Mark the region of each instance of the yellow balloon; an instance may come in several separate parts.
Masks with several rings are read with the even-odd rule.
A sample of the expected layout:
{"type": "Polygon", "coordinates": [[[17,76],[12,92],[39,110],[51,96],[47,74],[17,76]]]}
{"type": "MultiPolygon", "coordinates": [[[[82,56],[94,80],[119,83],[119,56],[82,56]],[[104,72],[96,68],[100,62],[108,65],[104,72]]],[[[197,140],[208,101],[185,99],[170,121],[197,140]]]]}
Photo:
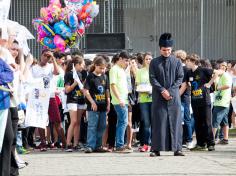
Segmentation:
{"type": "Polygon", "coordinates": [[[54,37],[55,34],[51,28],[46,25],[47,24],[42,23],[42,24],[54,37]]]}

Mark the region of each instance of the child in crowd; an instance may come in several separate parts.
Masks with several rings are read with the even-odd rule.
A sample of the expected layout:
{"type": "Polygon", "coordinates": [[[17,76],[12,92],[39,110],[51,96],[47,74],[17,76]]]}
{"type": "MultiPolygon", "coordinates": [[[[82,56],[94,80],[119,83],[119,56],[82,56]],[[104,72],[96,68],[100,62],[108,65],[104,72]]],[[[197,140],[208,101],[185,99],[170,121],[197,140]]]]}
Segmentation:
{"type": "Polygon", "coordinates": [[[73,72],[76,72],[77,72],[79,79],[82,80],[82,75],[81,73],[84,68],[85,64],[83,58],[79,56],[75,56],[72,60],[72,61],[68,63],[66,70],[64,79],[65,83],[65,92],[67,95],[67,107],[69,111],[70,117],[70,125],[68,129],[67,136],[67,146],[66,151],[68,152],[72,152],[74,146],[74,149],[77,149],[77,145],[79,140],[80,132],[80,124],[81,118],[83,113],[86,108],[85,104],[85,100],[82,92],[82,88],[79,87],[78,82],[74,79],[73,74],[73,72]],[[74,137],[74,142],[73,147],[71,143],[71,142],[73,135],[74,137]],[[73,71],[73,70],[73,66],[75,70],[73,71]]]}
{"type": "Polygon", "coordinates": [[[106,66],[106,62],[103,57],[99,56],[97,56],[94,60],[94,64],[91,68],[91,71],[88,76],[85,83],[85,90],[84,88],[85,95],[88,100],[87,106],[88,114],[88,130],[87,143],[88,147],[85,151],[86,153],[90,153],[94,151],[101,152],[105,151],[102,147],[102,140],[103,134],[106,128],[106,113],[109,112],[110,108],[110,104],[109,85],[107,76],[105,74],[106,66]]]}

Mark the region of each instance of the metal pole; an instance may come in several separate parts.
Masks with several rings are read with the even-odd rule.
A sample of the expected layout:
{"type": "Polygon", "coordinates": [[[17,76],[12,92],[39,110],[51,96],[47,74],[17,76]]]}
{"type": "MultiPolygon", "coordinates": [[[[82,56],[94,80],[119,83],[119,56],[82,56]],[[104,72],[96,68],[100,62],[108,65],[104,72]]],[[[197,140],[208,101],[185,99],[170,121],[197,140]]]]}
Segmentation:
{"type": "Polygon", "coordinates": [[[114,11],[114,7],[113,2],[114,4],[113,0],[111,0],[111,8],[110,6],[111,10],[111,31],[113,34],[114,30],[114,23],[113,25],[114,21],[113,22],[114,19],[114,14],[113,9],[114,11]]]}
{"type": "Polygon", "coordinates": [[[203,47],[204,43],[204,40],[203,42],[204,38],[204,25],[203,27],[204,23],[204,20],[203,22],[204,18],[204,2],[205,1],[201,0],[201,32],[200,36],[201,34],[200,41],[201,44],[200,49],[201,50],[200,53],[201,58],[203,58],[204,54],[204,50],[203,52],[204,49],[204,45],[203,47]]]}

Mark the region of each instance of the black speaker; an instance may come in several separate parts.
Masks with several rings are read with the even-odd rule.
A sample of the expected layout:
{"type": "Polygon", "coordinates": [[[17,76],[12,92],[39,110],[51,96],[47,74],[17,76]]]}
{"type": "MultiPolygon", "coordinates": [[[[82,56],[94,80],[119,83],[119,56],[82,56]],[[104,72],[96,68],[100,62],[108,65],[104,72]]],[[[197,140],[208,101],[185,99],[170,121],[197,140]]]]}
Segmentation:
{"type": "Polygon", "coordinates": [[[85,39],[85,50],[88,52],[102,52],[117,51],[124,50],[125,48],[125,33],[97,33],[93,34],[86,34],[85,39]]]}

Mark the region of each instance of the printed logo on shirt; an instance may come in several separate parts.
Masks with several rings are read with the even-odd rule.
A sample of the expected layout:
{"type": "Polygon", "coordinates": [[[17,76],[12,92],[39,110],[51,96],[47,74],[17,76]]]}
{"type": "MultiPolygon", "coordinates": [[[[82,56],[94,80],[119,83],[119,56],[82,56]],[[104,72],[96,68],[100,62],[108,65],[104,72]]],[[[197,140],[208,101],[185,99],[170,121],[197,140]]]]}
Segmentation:
{"type": "Polygon", "coordinates": [[[195,80],[200,80],[200,76],[198,75],[196,75],[195,80]]]}
{"type": "Polygon", "coordinates": [[[104,87],[100,85],[98,87],[97,85],[98,94],[95,94],[95,99],[97,102],[101,101],[105,101],[104,87]]]}
{"type": "Polygon", "coordinates": [[[97,89],[99,92],[99,94],[103,94],[104,92],[104,87],[102,86],[98,86],[97,89]]]}
{"type": "Polygon", "coordinates": [[[82,92],[79,90],[77,90],[76,93],[77,96],[82,96],[82,92]]]}
{"type": "Polygon", "coordinates": [[[44,87],[45,88],[49,88],[49,85],[50,81],[49,77],[43,77],[44,87]]]}
{"type": "Polygon", "coordinates": [[[105,80],[102,80],[102,83],[100,84],[105,85],[106,84],[105,80]]]}
{"type": "Polygon", "coordinates": [[[99,94],[101,95],[95,94],[95,99],[97,102],[101,101],[105,101],[105,94],[99,94]]]}
{"type": "Polygon", "coordinates": [[[196,98],[202,98],[203,94],[203,92],[201,88],[199,88],[199,85],[197,81],[195,81],[191,83],[192,87],[192,95],[196,98]]]}
{"type": "Polygon", "coordinates": [[[46,95],[46,94],[42,92],[38,89],[34,89],[34,97],[35,99],[39,99],[41,97],[45,97],[46,95]]]}

